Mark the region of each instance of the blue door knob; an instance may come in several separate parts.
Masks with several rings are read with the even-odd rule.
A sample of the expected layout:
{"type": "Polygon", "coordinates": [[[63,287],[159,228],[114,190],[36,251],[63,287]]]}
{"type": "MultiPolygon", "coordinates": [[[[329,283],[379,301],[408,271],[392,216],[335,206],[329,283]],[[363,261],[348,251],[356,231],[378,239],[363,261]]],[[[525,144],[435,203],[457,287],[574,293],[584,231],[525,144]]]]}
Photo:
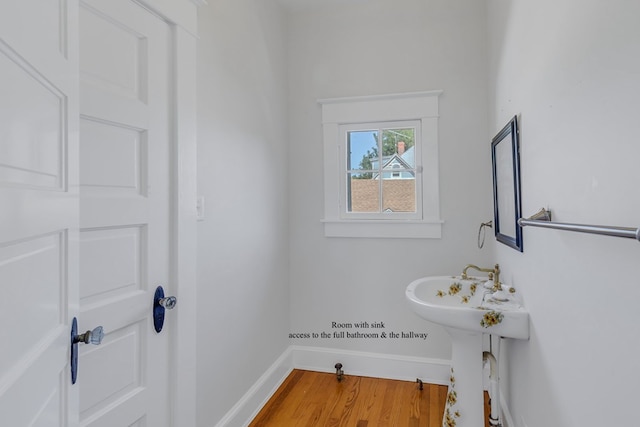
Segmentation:
{"type": "Polygon", "coordinates": [[[70,354],[71,376],[72,384],[75,384],[77,379],[78,361],[78,343],[92,344],[97,345],[101,344],[104,337],[104,330],[102,326],[99,326],[82,334],[77,334],[77,319],[74,317],[72,321],[71,332],[71,349],[70,354]]]}
{"type": "Polygon", "coordinates": [[[157,333],[161,332],[163,328],[165,315],[165,310],[170,310],[174,308],[177,303],[177,298],[173,296],[165,297],[164,290],[162,286],[158,286],[154,294],[153,311],[154,328],[157,333]]]}
{"type": "Polygon", "coordinates": [[[90,331],[86,331],[84,334],[76,335],[74,338],[74,344],[81,342],[87,344],[100,345],[104,336],[104,331],[102,326],[99,326],[90,331]]]}

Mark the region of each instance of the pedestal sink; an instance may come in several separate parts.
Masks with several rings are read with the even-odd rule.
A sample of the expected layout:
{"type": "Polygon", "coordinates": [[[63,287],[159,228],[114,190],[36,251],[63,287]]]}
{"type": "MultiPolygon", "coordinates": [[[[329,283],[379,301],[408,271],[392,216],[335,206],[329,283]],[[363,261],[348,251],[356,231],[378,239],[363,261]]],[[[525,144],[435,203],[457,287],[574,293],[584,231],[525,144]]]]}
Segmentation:
{"type": "Polygon", "coordinates": [[[443,427],[484,427],[483,394],[483,334],[489,334],[507,338],[529,339],[529,314],[522,306],[518,292],[510,292],[508,288],[496,293],[488,278],[464,278],[452,276],[435,276],[421,278],[410,283],[406,290],[406,296],[413,311],[424,319],[443,326],[452,339],[452,363],[450,383],[443,422],[443,427]]]}

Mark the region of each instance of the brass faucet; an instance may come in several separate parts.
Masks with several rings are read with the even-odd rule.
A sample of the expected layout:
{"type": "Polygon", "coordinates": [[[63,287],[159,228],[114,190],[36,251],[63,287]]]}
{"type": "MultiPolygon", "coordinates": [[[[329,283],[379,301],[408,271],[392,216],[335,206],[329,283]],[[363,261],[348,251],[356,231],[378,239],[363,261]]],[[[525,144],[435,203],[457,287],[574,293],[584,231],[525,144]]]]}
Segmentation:
{"type": "Polygon", "coordinates": [[[463,279],[468,279],[467,270],[471,268],[481,272],[485,272],[490,273],[488,277],[494,281],[494,287],[497,291],[502,289],[500,281],[500,269],[499,264],[495,264],[494,269],[488,268],[481,268],[473,264],[469,264],[464,267],[461,277],[463,279]]]}

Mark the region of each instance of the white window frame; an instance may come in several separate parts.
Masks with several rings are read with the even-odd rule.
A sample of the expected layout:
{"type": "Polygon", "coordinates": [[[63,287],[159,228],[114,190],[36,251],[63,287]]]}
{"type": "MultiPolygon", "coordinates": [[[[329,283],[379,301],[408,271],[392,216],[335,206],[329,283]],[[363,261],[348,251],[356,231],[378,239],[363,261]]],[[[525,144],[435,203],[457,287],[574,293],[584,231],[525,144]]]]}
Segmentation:
{"type": "Polygon", "coordinates": [[[324,195],[325,215],[323,220],[325,236],[330,237],[419,238],[441,238],[442,221],[440,217],[438,151],[438,99],[442,91],[431,91],[358,97],[324,99],[318,100],[322,107],[324,158],[324,195]],[[421,204],[421,214],[415,219],[405,219],[388,213],[385,218],[365,219],[361,217],[351,219],[346,214],[346,205],[343,201],[345,192],[342,188],[344,179],[346,160],[346,152],[343,148],[344,138],[341,126],[351,124],[403,121],[416,120],[420,122],[420,147],[416,147],[416,167],[419,169],[416,174],[416,193],[421,186],[421,191],[417,196],[417,204],[421,204]]]}

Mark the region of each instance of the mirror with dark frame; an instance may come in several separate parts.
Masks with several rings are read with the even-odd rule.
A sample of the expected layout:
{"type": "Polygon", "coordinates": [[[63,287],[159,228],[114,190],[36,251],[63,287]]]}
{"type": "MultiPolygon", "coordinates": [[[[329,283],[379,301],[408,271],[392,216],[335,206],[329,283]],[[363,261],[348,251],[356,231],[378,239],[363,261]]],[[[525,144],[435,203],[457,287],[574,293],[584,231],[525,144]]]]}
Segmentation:
{"type": "Polygon", "coordinates": [[[491,146],[492,156],[494,211],[494,228],[496,239],[504,244],[522,252],[523,251],[522,230],[518,222],[521,214],[519,143],[519,133],[516,115],[509,122],[492,140],[491,146]]]}

